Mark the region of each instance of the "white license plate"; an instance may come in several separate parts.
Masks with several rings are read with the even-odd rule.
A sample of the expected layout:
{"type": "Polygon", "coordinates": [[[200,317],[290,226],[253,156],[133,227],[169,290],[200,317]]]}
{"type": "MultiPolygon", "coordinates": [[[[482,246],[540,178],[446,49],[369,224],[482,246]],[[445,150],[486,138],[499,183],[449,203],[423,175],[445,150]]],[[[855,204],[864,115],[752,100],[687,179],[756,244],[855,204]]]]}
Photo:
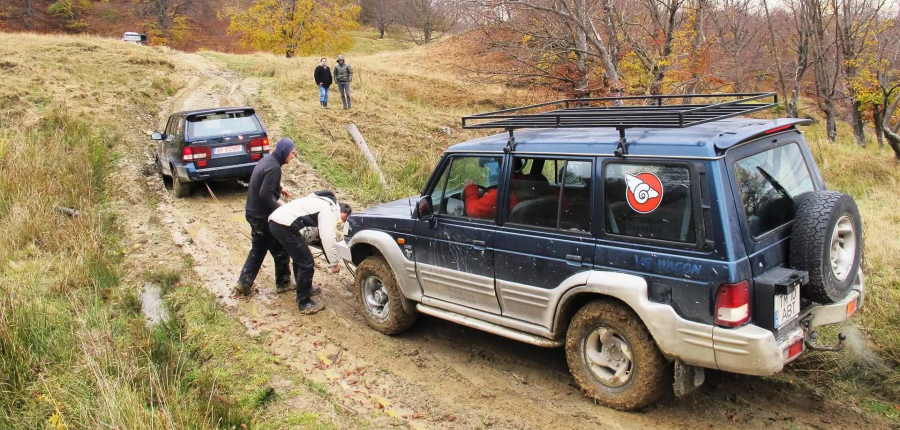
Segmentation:
{"type": "Polygon", "coordinates": [[[775,312],[774,317],[774,325],[776,329],[791,321],[798,316],[800,308],[800,288],[796,285],[786,294],[776,294],[774,300],[774,308],[775,312]]]}
{"type": "Polygon", "coordinates": [[[234,146],[218,147],[214,148],[213,153],[217,155],[223,154],[242,153],[244,148],[243,145],[232,145],[234,146]]]}

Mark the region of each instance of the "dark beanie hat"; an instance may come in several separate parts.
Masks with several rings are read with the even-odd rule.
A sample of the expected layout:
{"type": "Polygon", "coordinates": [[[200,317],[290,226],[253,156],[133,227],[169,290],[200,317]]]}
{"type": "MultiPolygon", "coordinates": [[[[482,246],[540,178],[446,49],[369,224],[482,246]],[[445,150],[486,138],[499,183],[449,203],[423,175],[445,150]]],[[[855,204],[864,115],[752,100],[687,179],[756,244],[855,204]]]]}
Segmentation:
{"type": "Polygon", "coordinates": [[[288,155],[295,149],[295,144],[291,139],[283,138],[278,141],[272,154],[281,164],[284,164],[286,160],[288,155]]]}

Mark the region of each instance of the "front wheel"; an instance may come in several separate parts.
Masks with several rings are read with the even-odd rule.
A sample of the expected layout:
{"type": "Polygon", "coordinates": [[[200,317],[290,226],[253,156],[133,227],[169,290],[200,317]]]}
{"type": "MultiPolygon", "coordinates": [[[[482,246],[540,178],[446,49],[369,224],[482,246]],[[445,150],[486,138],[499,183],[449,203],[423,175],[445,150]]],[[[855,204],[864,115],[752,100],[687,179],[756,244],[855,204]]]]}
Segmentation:
{"type": "Polygon", "coordinates": [[[636,314],[623,304],[604,300],[597,300],[586,305],[577,312],[567,331],[566,352],[569,370],[585,394],[606,406],[621,410],[633,410],[650,404],[662,395],[667,385],[669,366],[649,332],[636,314]]]}
{"type": "Polygon", "coordinates": [[[354,290],[355,298],[368,325],[374,329],[386,335],[394,335],[408,330],[414,323],[418,315],[416,311],[409,312],[404,309],[402,302],[405,298],[399,288],[398,284],[388,263],[381,256],[369,256],[357,268],[354,284],[354,290]]]}

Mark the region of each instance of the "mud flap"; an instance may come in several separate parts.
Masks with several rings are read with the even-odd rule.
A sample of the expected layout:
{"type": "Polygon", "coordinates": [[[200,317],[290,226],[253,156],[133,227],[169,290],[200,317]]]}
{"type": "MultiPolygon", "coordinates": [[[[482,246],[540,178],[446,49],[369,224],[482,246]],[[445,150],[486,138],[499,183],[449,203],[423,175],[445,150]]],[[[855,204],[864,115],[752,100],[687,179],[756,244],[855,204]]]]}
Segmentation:
{"type": "Polygon", "coordinates": [[[698,389],[705,382],[705,369],[701,367],[687,365],[680,360],[676,360],[674,367],[674,394],[679,398],[686,397],[698,389]]]}

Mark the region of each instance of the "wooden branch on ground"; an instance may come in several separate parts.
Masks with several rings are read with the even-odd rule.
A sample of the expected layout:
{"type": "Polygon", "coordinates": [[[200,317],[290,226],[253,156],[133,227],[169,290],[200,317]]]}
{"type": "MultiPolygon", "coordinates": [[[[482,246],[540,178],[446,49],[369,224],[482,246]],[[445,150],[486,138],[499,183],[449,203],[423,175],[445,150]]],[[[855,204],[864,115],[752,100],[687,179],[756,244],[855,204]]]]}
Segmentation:
{"type": "Polygon", "coordinates": [[[387,187],[388,185],[382,172],[379,167],[377,162],[374,156],[369,149],[368,146],[356,125],[351,123],[347,128],[348,133],[349,133],[365,156],[371,167],[378,175],[382,186],[387,187]]]}

